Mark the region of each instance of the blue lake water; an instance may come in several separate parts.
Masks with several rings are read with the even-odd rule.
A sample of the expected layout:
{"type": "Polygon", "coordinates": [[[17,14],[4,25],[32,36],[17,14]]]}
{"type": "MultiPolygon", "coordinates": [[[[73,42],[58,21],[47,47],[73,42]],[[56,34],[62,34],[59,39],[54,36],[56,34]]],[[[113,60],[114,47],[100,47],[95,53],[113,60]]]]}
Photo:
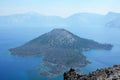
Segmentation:
{"type": "MultiPolygon", "coordinates": [[[[20,57],[11,55],[8,49],[11,48],[19,46],[32,39],[33,39],[38,36],[49,31],[54,28],[41,28],[35,27],[37,28],[31,27],[0,27],[0,80],[63,80],[62,74],[54,78],[48,78],[40,75],[37,69],[40,65],[42,68],[42,58],[40,57],[35,56],[33,57],[20,57]]],[[[120,64],[120,29],[116,28],[108,28],[95,25],[96,26],[84,27],[74,27],[76,28],[71,27],[65,28],[77,35],[81,37],[95,40],[102,43],[110,43],[114,45],[113,49],[111,51],[101,50],[94,50],[83,52],[84,55],[86,55],[87,59],[92,62],[92,63],[81,69],[83,73],[87,73],[91,71],[95,70],[98,68],[108,67],[111,66],[115,64],[120,64]]]]}

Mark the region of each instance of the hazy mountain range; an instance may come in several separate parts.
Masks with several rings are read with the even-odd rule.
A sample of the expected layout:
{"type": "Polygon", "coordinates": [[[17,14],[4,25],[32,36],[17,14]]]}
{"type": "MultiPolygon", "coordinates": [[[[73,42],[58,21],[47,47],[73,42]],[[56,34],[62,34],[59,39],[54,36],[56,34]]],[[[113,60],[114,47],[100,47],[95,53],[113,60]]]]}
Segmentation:
{"type": "Polygon", "coordinates": [[[68,17],[64,18],[57,16],[46,16],[35,13],[31,13],[17,14],[6,16],[0,16],[0,26],[25,26],[40,27],[51,27],[52,25],[52,27],[56,26],[54,27],[61,26],[78,26],[76,27],[83,26],[96,25],[100,25],[110,27],[120,27],[120,13],[116,13],[110,12],[108,14],[104,15],[97,14],[91,13],[80,13],[74,14],[68,17]]]}

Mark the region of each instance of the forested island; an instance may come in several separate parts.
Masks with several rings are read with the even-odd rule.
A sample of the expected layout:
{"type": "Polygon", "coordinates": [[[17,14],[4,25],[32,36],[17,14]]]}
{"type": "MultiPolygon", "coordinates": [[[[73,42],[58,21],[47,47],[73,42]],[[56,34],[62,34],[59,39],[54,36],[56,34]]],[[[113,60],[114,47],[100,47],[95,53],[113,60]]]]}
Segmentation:
{"type": "Polygon", "coordinates": [[[26,43],[21,46],[15,48],[11,48],[10,51],[12,55],[25,56],[35,56],[39,55],[43,57],[43,65],[50,69],[48,71],[44,71],[40,69],[39,70],[41,74],[53,76],[54,75],[62,73],[69,68],[74,67],[83,67],[90,63],[87,59],[82,53],[83,51],[87,51],[93,49],[98,49],[111,50],[113,46],[114,45],[109,44],[105,44],[99,43],[93,40],[87,39],[82,38],[77,36],[70,32],[64,29],[53,29],[53,30],[38,37],[26,43]]]}

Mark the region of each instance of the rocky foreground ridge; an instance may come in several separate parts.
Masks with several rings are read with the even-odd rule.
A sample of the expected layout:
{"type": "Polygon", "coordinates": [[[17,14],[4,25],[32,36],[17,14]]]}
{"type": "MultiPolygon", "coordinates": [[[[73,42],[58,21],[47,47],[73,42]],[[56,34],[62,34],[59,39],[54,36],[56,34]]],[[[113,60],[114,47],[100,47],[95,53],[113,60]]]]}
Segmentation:
{"type": "Polygon", "coordinates": [[[81,74],[77,72],[73,69],[72,68],[67,72],[64,73],[64,80],[120,80],[120,65],[115,65],[112,67],[104,68],[100,69],[96,69],[98,70],[92,72],[88,74],[81,74]]]}

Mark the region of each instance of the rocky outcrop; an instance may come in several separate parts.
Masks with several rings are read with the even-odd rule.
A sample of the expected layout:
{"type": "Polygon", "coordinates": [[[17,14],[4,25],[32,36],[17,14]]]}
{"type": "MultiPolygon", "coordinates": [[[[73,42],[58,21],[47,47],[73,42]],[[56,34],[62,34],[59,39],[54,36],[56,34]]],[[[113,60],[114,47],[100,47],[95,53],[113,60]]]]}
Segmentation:
{"type": "Polygon", "coordinates": [[[88,74],[81,74],[77,72],[73,69],[72,68],[67,72],[64,73],[64,80],[120,80],[120,65],[115,65],[112,67],[100,69],[97,69],[97,70],[88,74]]]}

